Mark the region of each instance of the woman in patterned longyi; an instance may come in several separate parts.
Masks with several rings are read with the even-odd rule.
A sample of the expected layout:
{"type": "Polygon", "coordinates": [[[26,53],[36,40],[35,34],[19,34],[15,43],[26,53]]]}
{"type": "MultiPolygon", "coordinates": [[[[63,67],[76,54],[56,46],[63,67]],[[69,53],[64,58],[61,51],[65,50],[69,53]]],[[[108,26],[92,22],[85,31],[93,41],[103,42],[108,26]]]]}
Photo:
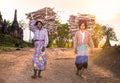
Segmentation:
{"type": "Polygon", "coordinates": [[[83,72],[85,68],[86,69],[88,65],[88,44],[89,44],[91,48],[91,52],[93,47],[94,47],[92,39],[90,33],[86,30],[87,26],[86,20],[80,20],[79,23],[79,30],[75,33],[74,44],[74,45],[76,56],[75,64],[77,69],[76,75],[77,74],[78,76],[79,72],[81,77],[84,77],[86,76],[83,76],[83,72]]]}
{"type": "Polygon", "coordinates": [[[38,71],[38,76],[40,79],[41,75],[41,71],[44,70],[45,70],[46,60],[46,56],[45,49],[48,44],[48,34],[47,30],[43,27],[43,23],[40,21],[38,21],[32,20],[29,25],[30,29],[34,34],[34,38],[33,39],[35,47],[35,53],[34,51],[33,61],[34,75],[33,74],[32,78],[37,78],[37,73],[38,71]]]}

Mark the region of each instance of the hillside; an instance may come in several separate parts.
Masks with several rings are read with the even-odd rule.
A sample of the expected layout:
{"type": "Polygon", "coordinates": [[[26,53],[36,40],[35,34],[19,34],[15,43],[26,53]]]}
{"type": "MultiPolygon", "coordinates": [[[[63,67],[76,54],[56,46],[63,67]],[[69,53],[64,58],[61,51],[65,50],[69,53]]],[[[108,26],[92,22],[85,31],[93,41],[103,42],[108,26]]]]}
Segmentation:
{"type": "Polygon", "coordinates": [[[100,66],[108,70],[109,70],[114,73],[113,75],[120,78],[120,46],[116,47],[113,47],[102,50],[100,54],[97,54],[99,55],[95,58],[94,62],[95,64],[100,66]]]}

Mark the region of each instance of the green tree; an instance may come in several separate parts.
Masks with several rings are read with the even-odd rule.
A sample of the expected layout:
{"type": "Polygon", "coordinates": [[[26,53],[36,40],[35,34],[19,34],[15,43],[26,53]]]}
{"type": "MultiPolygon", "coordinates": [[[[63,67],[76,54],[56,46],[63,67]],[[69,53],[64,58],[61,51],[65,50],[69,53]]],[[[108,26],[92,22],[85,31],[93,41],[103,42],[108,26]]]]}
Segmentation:
{"type": "Polygon", "coordinates": [[[103,25],[105,26],[102,26],[104,34],[102,35],[106,36],[106,41],[103,47],[103,48],[108,47],[110,47],[111,46],[110,41],[111,40],[117,41],[116,35],[112,27],[107,26],[103,25]]]}
{"type": "Polygon", "coordinates": [[[12,24],[13,23],[9,20],[6,20],[6,27],[10,27],[12,24]]]}
{"type": "Polygon", "coordinates": [[[48,32],[49,40],[49,42],[48,47],[52,47],[52,45],[53,45],[56,38],[57,37],[56,32],[52,33],[48,32]]]}
{"type": "Polygon", "coordinates": [[[18,23],[20,28],[25,29],[27,25],[23,20],[22,20],[18,21],[18,23]]]}
{"type": "Polygon", "coordinates": [[[60,22],[56,22],[57,28],[57,32],[56,33],[57,37],[56,38],[56,42],[58,47],[65,47],[66,44],[69,38],[69,30],[67,22],[66,24],[61,24],[60,22]]]}
{"type": "Polygon", "coordinates": [[[92,38],[94,43],[95,47],[98,47],[99,42],[103,37],[103,30],[101,25],[97,23],[95,28],[94,29],[92,38]]]}

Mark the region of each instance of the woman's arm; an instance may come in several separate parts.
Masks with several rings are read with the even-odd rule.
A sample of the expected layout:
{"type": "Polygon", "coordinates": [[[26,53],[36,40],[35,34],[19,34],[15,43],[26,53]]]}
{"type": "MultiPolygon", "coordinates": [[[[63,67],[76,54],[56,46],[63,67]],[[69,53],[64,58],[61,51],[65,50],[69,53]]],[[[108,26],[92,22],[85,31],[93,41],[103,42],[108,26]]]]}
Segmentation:
{"type": "Polygon", "coordinates": [[[75,33],[74,42],[74,48],[76,54],[77,52],[77,43],[78,41],[77,36],[77,32],[75,33]]]}
{"type": "Polygon", "coordinates": [[[29,24],[29,29],[33,32],[34,32],[36,28],[35,25],[36,21],[35,20],[31,20],[29,24]]]}

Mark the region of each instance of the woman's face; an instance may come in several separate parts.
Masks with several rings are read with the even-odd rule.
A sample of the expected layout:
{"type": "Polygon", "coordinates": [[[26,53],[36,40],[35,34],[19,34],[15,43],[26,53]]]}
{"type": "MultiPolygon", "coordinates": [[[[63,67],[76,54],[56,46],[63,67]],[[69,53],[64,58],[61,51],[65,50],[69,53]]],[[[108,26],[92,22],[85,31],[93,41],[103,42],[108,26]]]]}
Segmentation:
{"type": "Polygon", "coordinates": [[[37,24],[38,29],[41,29],[42,27],[42,25],[39,21],[37,24]]]}
{"type": "Polygon", "coordinates": [[[85,24],[83,22],[80,26],[81,31],[82,30],[85,30],[85,24]]]}

